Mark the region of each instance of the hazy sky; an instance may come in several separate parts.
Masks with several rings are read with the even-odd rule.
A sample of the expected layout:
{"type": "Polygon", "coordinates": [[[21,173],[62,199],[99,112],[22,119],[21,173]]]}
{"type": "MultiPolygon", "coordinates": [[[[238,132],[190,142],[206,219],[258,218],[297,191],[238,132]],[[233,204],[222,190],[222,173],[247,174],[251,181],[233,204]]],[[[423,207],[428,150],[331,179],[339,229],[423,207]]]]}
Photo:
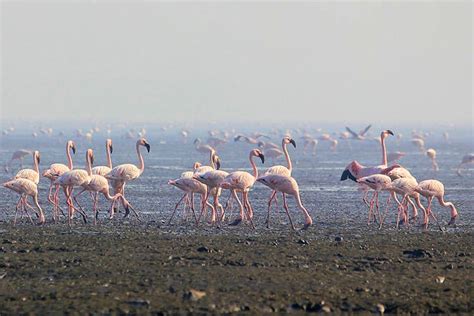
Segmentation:
{"type": "Polygon", "coordinates": [[[472,48],[472,3],[424,2],[383,3],[369,2],[326,3],[322,2],[304,3],[175,3],[123,3],[77,1],[72,3],[17,3],[1,1],[2,81],[1,115],[3,119],[73,119],[151,121],[223,120],[228,121],[265,120],[272,122],[287,121],[389,122],[402,124],[422,122],[444,122],[467,125],[473,121],[472,48]]]}

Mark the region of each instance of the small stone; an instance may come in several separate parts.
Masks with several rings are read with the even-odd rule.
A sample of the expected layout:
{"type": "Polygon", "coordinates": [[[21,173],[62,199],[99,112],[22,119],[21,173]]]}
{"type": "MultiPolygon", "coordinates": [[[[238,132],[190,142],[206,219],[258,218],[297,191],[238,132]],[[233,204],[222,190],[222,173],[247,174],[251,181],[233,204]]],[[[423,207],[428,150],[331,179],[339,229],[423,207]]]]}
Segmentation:
{"type": "Polygon", "coordinates": [[[379,314],[382,315],[383,315],[385,311],[385,307],[384,305],[379,303],[379,304],[376,305],[376,309],[379,314]]]}
{"type": "Polygon", "coordinates": [[[205,247],[206,246],[202,246],[196,249],[198,250],[196,251],[201,252],[210,252],[209,248],[205,247]]]}
{"type": "Polygon", "coordinates": [[[437,276],[436,279],[436,283],[440,284],[444,283],[445,279],[445,277],[443,276],[437,276]]]}
{"type": "Polygon", "coordinates": [[[309,242],[303,239],[300,239],[296,242],[299,244],[305,245],[309,245],[309,242]]]}
{"type": "Polygon", "coordinates": [[[127,302],[128,304],[136,306],[146,306],[150,305],[150,301],[149,300],[141,299],[133,299],[135,300],[131,300],[127,302]]]}
{"type": "Polygon", "coordinates": [[[331,312],[331,308],[328,306],[323,306],[322,309],[322,311],[326,313],[330,313],[331,312]]]}
{"type": "Polygon", "coordinates": [[[343,241],[343,237],[341,236],[336,236],[335,239],[336,242],[342,242],[343,241]]]}
{"type": "Polygon", "coordinates": [[[183,298],[184,300],[197,301],[201,299],[205,296],[206,296],[206,292],[193,289],[190,289],[188,292],[184,293],[183,298]]]}

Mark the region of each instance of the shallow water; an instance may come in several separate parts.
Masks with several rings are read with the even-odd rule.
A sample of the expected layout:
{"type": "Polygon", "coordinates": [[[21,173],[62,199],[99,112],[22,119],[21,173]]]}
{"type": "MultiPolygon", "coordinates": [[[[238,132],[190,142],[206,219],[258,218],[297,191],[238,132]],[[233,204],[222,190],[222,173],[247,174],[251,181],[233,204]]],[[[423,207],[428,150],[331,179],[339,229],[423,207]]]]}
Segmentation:
{"type": "MultiPolygon", "coordinates": [[[[321,225],[343,229],[366,225],[367,211],[361,200],[361,195],[353,181],[339,181],[341,173],[349,162],[355,159],[366,165],[379,164],[381,159],[380,146],[376,141],[340,141],[336,152],[332,152],[327,143],[319,141],[316,156],[304,154],[302,141],[298,141],[299,137],[294,137],[299,145],[296,149],[288,147],[294,166],[293,174],[299,184],[303,202],[313,218],[316,228],[321,225]]],[[[159,222],[167,220],[175,204],[182,195],[180,190],[167,184],[168,179],[178,178],[182,171],[190,170],[195,160],[208,164],[208,156],[195,151],[191,138],[185,145],[180,138],[170,132],[167,134],[151,133],[146,137],[151,145],[151,153],[144,152],[146,170],[140,178],[126,185],[126,195],[130,202],[146,217],[159,222]]],[[[464,170],[464,177],[457,176],[455,170],[464,155],[474,150],[472,142],[468,139],[457,138],[453,135],[449,143],[440,138],[432,137],[426,141],[426,146],[436,148],[440,171],[432,172],[430,160],[405,138],[399,144],[393,137],[387,140],[388,152],[400,151],[408,153],[399,162],[410,170],[419,181],[434,178],[443,182],[446,189],[445,199],[458,206],[459,218],[456,228],[450,230],[471,230],[474,222],[474,170],[464,170]]],[[[41,136],[37,138],[23,135],[10,135],[1,139],[0,155],[2,164],[8,160],[14,150],[22,148],[41,150],[41,170],[48,168],[51,163],[58,162],[67,163],[64,150],[66,138],[41,136]]],[[[239,142],[235,142],[231,139],[228,143],[219,147],[218,151],[222,161],[222,169],[226,171],[241,170],[251,171],[248,159],[248,152],[255,146],[239,142]]],[[[73,158],[76,168],[84,167],[86,148],[94,148],[96,165],[105,164],[104,137],[96,136],[91,144],[81,139],[76,140],[78,151],[73,158]]],[[[114,165],[131,162],[136,164],[135,141],[116,136],[112,137],[114,150],[112,157],[114,165]]],[[[255,218],[257,227],[263,227],[266,211],[266,202],[270,194],[270,190],[257,182],[249,195],[256,213],[255,218]]],[[[0,219],[7,219],[13,215],[17,195],[3,187],[0,191],[0,219]]],[[[43,177],[40,182],[40,203],[45,208],[48,216],[51,208],[46,199],[49,181],[43,177]]],[[[303,216],[295,206],[294,201],[290,200],[290,210],[296,223],[302,224],[303,216]]],[[[261,172],[274,164],[286,164],[283,158],[274,161],[268,158],[264,166],[258,161],[255,161],[261,172]]],[[[434,210],[445,224],[449,219],[449,212],[435,203],[434,210]]],[[[280,206],[277,214],[273,213],[272,222],[286,224],[287,218],[280,206]]],[[[396,215],[396,208],[392,205],[386,230],[394,226],[396,215]]],[[[83,206],[90,210],[90,199],[85,193],[81,198],[83,206]]],[[[13,175],[1,172],[1,181],[9,179],[13,175]]],[[[108,206],[102,197],[101,202],[102,209],[106,210],[108,206]]],[[[31,158],[26,157],[25,166],[31,166],[31,158]]],[[[229,193],[225,191],[221,199],[225,202],[229,193]]],[[[274,229],[286,229],[284,225],[275,225],[274,229]]],[[[383,193],[380,197],[384,202],[388,193],[383,193]]],[[[272,142],[279,143],[278,137],[273,137],[272,142]]],[[[14,170],[18,170],[18,163],[14,163],[14,170]]],[[[431,229],[436,229],[436,225],[431,225],[431,229]]]]}

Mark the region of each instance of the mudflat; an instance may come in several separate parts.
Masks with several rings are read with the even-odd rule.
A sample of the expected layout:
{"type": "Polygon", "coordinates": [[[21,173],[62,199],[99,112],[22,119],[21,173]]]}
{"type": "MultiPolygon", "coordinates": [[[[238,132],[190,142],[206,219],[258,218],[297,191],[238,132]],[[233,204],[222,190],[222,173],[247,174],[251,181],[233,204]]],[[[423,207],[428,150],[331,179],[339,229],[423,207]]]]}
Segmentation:
{"type": "Polygon", "coordinates": [[[96,226],[76,224],[70,229],[64,224],[35,227],[25,223],[14,227],[8,222],[0,222],[0,314],[108,313],[197,314],[288,312],[344,312],[427,313],[472,313],[474,298],[473,231],[452,229],[446,232],[433,231],[425,232],[415,229],[392,229],[380,230],[362,225],[341,231],[333,226],[329,227],[313,226],[307,231],[292,231],[286,226],[275,229],[240,227],[195,227],[190,224],[170,227],[154,221],[142,223],[125,222],[107,223],[96,226]]]}

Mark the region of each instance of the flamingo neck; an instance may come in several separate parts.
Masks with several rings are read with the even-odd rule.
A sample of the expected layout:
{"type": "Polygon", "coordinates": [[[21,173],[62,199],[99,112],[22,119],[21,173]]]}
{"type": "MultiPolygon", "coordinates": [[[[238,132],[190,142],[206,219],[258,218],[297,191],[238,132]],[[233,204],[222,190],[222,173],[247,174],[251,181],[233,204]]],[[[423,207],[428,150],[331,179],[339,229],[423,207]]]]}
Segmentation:
{"type": "Polygon", "coordinates": [[[114,200],[122,195],[121,193],[118,193],[113,196],[111,196],[109,191],[108,189],[104,189],[102,192],[102,193],[107,200],[110,200],[108,201],[114,200]]]}
{"type": "Polygon", "coordinates": [[[35,152],[33,159],[34,157],[34,169],[39,175],[39,167],[37,154],[35,152]]]}
{"type": "Polygon", "coordinates": [[[112,169],[112,162],[111,157],[110,146],[108,143],[106,147],[107,163],[109,168],[112,169]]]}
{"type": "Polygon", "coordinates": [[[89,154],[87,154],[86,161],[86,170],[89,176],[93,175],[92,174],[92,167],[91,158],[89,154]]]}
{"type": "Polygon", "coordinates": [[[68,163],[68,166],[70,170],[73,170],[73,164],[72,157],[70,151],[71,151],[70,148],[70,144],[68,143],[66,147],[66,151],[68,163]]]}
{"type": "Polygon", "coordinates": [[[387,155],[385,141],[385,136],[384,138],[382,134],[381,139],[382,155],[382,165],[386,166],[388,162],[387,161],[387,155]]]}
{"type": "Polygon", "coordinates": [[[287,145],[283,139],[282,141],[282,149],[284,153],[287,162],[288,168],[288,170],[290,171],[290,175],[292,171],[292,163],[288,152],[287,145]]]}
{"type": "Polygon", "coordinates": [[[249,160],[253,170],[253,174],[256,180],[257,177],[258,179],[258,170],[254,161],[253,160],[254,155],[251,153],[250,152],[249,159],[249,160]]]}
{"type": "Polygon", "coordinates": [[[144,169],[144,160],[139,148],[139,143],[137,142],[136,146],[136,150],[139,162],[138,169],[139,167],[140,173],[140,174],[143,173],[144,169]]]}
{"type": "Polygon", "coordinates": [[[443,196],[442,196],[438,198],[439,203],[444,207],[449,207],[451,211],[451,218],[457,217],[458,213],[453,203],[445,201],[443,196]]]}
{"type": "Polygon", "coordinates": [[[216,168],[214,161],[214,154],[215,154],[211,149],[210,154],[210,165],[213,169],[217,169],[216,168]]]}

